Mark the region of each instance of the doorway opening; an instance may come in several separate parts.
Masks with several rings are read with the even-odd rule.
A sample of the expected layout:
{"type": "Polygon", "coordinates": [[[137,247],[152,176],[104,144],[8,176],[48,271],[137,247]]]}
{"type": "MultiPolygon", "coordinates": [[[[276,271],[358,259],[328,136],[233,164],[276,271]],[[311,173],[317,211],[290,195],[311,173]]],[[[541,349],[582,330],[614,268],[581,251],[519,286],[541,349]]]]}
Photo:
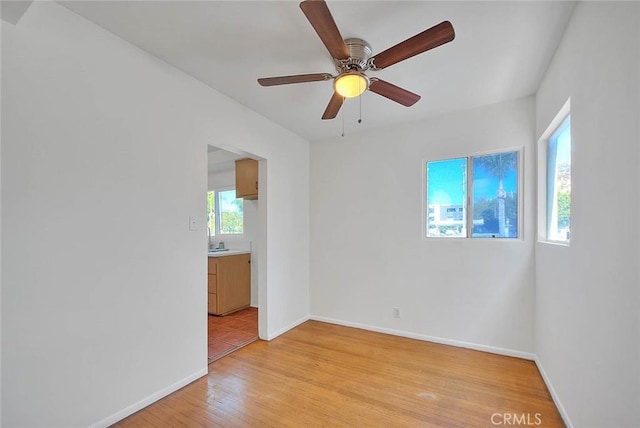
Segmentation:
{"type": "MultiPolygon", "coordinates": [[[[251,154],[230,148],[207,145],[207,228],[208,252],[207,262],[208,292],[207,317],[208,363],[213,362],[259,339],[259,312],[264,309],[260,307],[259,288],[261,273],[260,260],[264,247],[264,208],[266,202],[262,191],[258,199],[236,198],[236,161],[247,158],[259,161],[257,166],[264,165],[264,160],[251,154]]],[[[261,171],[259,182],[263,182],[265,176],[261,171]]]]}

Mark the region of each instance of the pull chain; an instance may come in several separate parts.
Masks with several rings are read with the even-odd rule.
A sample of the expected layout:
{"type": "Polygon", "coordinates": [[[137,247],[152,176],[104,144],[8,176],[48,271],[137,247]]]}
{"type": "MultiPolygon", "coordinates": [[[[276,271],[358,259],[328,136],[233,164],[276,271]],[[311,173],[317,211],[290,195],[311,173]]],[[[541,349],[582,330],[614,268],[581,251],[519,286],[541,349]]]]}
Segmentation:
{"type": "Polygon", "coordinates": [[[361,122],[362,124],[362,94],[358,96],[359,100],[359,118],[357,122],[360,124],[361,122]]]}

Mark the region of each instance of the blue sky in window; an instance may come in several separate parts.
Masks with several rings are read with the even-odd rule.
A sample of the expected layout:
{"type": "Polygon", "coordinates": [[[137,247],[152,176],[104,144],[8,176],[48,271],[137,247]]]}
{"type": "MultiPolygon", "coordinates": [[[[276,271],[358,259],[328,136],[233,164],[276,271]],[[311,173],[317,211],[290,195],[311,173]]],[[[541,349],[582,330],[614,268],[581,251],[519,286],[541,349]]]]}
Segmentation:
{"type": "Polygon", "coordinates": [[[235,203],[236,198],[236,194],[235,190],[230,190],[226,191],[219,191],[220,205],[220,212],[235,212],[239,211],[239,207],[235,203]]]}
{"type": "Polygon", "coordinates": [[[458,158],[448,160],[428,162],[428,175],[427,179],[428,191],[428,205],[462,205],[466,191],[465,187],[466,165],[466,158],[458,158]]]}
{"type": "MultiPolygon", "coordinates": [[[[481,166],[477,166],[474,171],[474,180],[473,185],[474,201],[478,201],[486,199],[491,199],[496,198],[499,185],[499,180],[486,172],[486,170],[481,166]]],[[[517,193],[517,169],[515,168],[510,170],[503,179],[503,188],[507,194],[513,193],[517,193]]]]}
{"type": "Polygon", "coordinates": [[[557,140],[557,144],[556,148],[557,152],[557,164],[571,164],[571,136],[570,117],[568,116],[558,128],[554,134],[551,138],[555,138],[557,140]]]}
{"type": "MultiPolygon", "coordinates": [[[[457,158],[442,161],[428,162],[428,174],[427,178],[428,192],[428,205],[463,205],[466,193],[466,158],[457,158]]],[[[474,172],[474,201],[496,198],[499,183],[498,179],[488,174],[480,165],[474,172]]],[[[504,190],[508,193],[517,193],[517,169],[513,169],[503,179],[504,190]]]]}

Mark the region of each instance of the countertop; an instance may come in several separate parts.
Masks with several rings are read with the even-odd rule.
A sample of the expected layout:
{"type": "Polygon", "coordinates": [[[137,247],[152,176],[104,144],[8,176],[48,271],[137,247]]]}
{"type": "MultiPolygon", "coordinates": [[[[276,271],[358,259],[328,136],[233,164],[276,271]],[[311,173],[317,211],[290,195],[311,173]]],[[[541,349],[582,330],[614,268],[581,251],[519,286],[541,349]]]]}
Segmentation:
{"type": "Polygon", "coordinates": [[[230,249],[228,251],[210,252],[208,253],[208,257],[221,257],[235,255],[244,254],[248,254],[252,253],[248,250],[244,250],[230,249]]]}

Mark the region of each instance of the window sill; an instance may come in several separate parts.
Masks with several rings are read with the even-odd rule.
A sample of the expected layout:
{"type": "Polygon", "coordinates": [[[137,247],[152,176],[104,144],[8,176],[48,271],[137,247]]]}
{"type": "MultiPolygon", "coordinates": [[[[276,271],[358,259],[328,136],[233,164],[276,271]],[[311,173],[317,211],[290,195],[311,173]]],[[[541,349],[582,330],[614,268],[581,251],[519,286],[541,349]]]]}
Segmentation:
{"type": "Polygon", "coordinates": [[[571,243],[567,242],[555,241],[542,240],[538,240],[537,243],[542,244],[554,246],[563,247],[569,247],[571,243]]]}

